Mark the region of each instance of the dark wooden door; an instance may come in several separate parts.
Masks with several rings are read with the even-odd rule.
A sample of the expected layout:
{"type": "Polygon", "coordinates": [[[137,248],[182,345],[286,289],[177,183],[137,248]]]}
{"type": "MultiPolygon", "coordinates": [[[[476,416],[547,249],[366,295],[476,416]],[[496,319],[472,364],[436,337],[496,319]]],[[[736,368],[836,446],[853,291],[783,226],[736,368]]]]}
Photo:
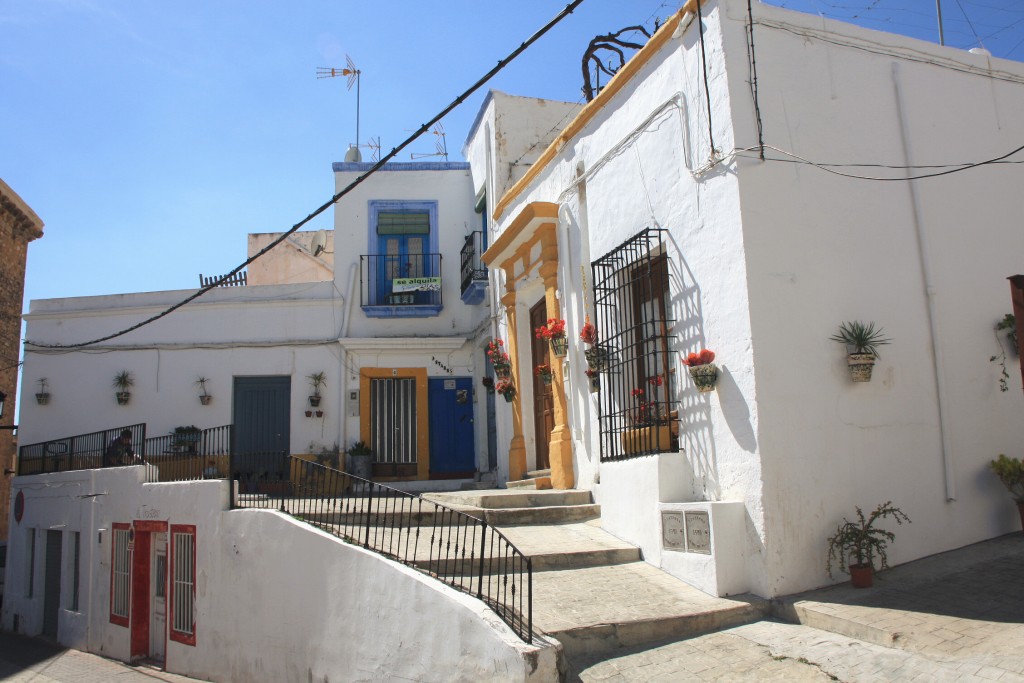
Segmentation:
{"type": "Polygon", "coordinates": [[[549,450],[550,434],[554,427],[553,402],[553,389],[551,384],[546,384],[537,377],[534,370],[538,365],[551,363],[550,345],[547,340],[537,339],[533,331],[547,323],[546,301],[543,299],[530,310],[531,346],[531,368],[520,368],[520,379],[525,380],[524,374],[532,378],[534,391],[534,418],[536,441],[536,469],[549,469],[549,450]]]}
{"type": "Polygon", "coordinates": [[[275,486],[288,479],[286,457],[290,449],[290,376],[264,376],[260,377],[236,377],[234,382],[233,420],[235,427],[234,477],[243,481],[243,491],[264,490],[269,491],[275,486]]]}
{"type": "Polygon", "coordinates": [[[47,530],[46,539],[46,550],[44,584],[43,635],[51,640],[56,641],[58,637],[58,620],[60,604],[62,556],[62,532],[58,530],[47,530]]]}

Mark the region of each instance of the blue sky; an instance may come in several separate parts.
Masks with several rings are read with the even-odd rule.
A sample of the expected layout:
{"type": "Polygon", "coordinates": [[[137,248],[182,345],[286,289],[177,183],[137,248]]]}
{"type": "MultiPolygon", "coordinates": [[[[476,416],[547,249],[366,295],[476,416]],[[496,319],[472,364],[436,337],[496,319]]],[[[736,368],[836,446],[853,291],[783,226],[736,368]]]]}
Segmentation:
{"type": "MultiPolygon", "coordinates": [[[[142,2],[135,0],[0,0],[0,176],[33,207],[46,224],[44,237],[30,247],[25,300],[55,297],[194,288],[200,275],[226,272],[245,259],[246,233],[284,231],[332,196],[331,162],[340,160],[355,135],[355,91],[346,91],[344,80],[316,80],[318,66],[343,66],[348,53],[362,71],[362,139],[379,136],[388,151],[560,10],[562,0],[395,2],[241,0],[142,2]]],[[[680,0],[589,0],[488,85],[515,94],[574,101],[580,99],[582,53],[592,36],[671,14],[680,0]]],[[[975,31],[994,54],[1024,60],[1024,3],[1019,0],[942,0],[947,44],[961,48],[976,45],[975,31]]],[[[771,0],[775,4],[937,42],[934,0],[771,0]]],[[[461,144],[483,98],[483,90],[444,120],[451,161],[460,159],[461,144]]],[[[401,155],[433,152],[434,137],[426,136],[401,155]]],[[[308,228],[330,228],[332,216],[324,214],[308,228]]]]}

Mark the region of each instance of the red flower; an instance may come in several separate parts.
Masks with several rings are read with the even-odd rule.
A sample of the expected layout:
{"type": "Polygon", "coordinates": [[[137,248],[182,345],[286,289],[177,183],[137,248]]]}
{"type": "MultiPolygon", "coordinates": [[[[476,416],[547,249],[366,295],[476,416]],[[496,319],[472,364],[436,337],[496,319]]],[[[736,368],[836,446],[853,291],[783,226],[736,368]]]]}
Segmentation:
{"type": "Polygon", "coordinates": [[[536,328],[535,333],[536,338],[548,340],[565,336],[565,320],[554,318],[549,318],[546,325],[536,328]]]}
{"type": "Polygon", "coordinates": [[[705,349],[697,353],[690,353],[684,361],[684,364],[691,367],[703,365],[708,365],[714,362],[715,356],[714,352],[705,349]]]}
{"type": "Polygon", "coordinates": [[[590,322],[588,317],[580,333],[580,339],[585,343],[589,345],[593,345],[597,343],[598,339],[596,329],[596,327],[590,322]]]}
{"type": "Polygon", "coordinates": [[[552,374],[552,368],[546,364],[542,364],[535,367],[535,375],[539,377],[552,374]]]}
{"type": "Polygon", "coordinates": [[[644,390],[641,388],[634,388],[630,394],[634,397],[642,397],[644,394],[644,390]]]}
{"type": "Polygon", "coordinates": [[[656,387],[659,387],[663,385],[663,380],[662,376],[658,375],[648,379],[649,384],[656,387]]]}

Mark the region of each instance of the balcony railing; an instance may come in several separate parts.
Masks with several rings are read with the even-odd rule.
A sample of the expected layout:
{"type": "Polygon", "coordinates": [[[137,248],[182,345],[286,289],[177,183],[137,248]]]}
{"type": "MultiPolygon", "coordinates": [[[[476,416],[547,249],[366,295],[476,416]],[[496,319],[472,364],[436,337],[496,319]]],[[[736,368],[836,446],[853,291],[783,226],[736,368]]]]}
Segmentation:
{"type": "Polygon", "coordinates": [[[360,280],[361,306],[369,317],[415,317],[437,315],[442,307],[441,254],[376,254],[360,256],[360,280]]]}
{"type": "Polygon", "coordinates": [[[143,451],[146,438],[146,424],[138,424],[93,432],[80,435],[59,438],[19,447],[17,470],[19,476],[100,468],[105,466],[120,465],[123,459],[120,452],[114,457],[115,450],[128,452],[135,448],[143,451]],[[126,429],[131,435],[131,439],[126,448],[110,448],[126,429]],[[111,453],[104,463],[104,457],[109,449],[111,453]]]}
{"type": "Polygon", "coordinates": [[[484,298],[488,279],[488,272],[480,257],[484,250],[483,231],[475,231],[467,236],[461,251],[461,297],[464,303],[471,305],[482,303],[484,298]]]}

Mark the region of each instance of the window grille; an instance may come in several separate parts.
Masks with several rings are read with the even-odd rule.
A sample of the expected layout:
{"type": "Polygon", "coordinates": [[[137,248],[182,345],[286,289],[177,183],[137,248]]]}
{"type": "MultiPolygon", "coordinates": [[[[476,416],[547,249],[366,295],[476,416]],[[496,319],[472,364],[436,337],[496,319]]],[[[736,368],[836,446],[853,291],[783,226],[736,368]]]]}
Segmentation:
{"type": "Polygon", "coordinates": [[[392,466],[413,465],[417,462],[417,443],[416,382],[415,378],[384,378],[372,379],[370,384],[371,422],[370,446],[375,453],[375,464],[392,466]]]}
{"type": "Polygon", "coordinates": [[[196,545],[195,526],[171,525],[171,548],[172,554],[171,621],[170,638],[178,642],[195,645],[195,551],[196,545]]]}
{"type": "Polygon", "coordinates": [[[80,561],[80,532],[72,532],[71,536],[72,554],[72,568],[71,566],[72,582],[69,609],[75,612],[79,611],[79,605],[80,561]]]}
{"type": "Polygon", "coordinates": [[[653,453],[678,451],[678,402],[676,398],[675,369],[670,352],[674,337],[670,334],[674,321],[669,316],[669,262],[664,248],[663,229],[647,228],[593,263],[594,297],[599,352],[607,361],[607,369],[601,373],[599,398],[600,456],[602,461],[619,460],[653,453]]]}
{"type": "Polygon", "coordinates": [[[36,528],[29,528],[27,531],[28,561],[28,575],[27,598],[34,598],[35,568],[36,544],[36,528]]]}
{"type": "Polygon", "coordinates": [[[111,567],[112,574],[111,581],[111,622],[127,627],[129,622],[130,590],[130,568],[129,529],[127,524],[115,524],[113,530],[112,558],[111,567]]]}

